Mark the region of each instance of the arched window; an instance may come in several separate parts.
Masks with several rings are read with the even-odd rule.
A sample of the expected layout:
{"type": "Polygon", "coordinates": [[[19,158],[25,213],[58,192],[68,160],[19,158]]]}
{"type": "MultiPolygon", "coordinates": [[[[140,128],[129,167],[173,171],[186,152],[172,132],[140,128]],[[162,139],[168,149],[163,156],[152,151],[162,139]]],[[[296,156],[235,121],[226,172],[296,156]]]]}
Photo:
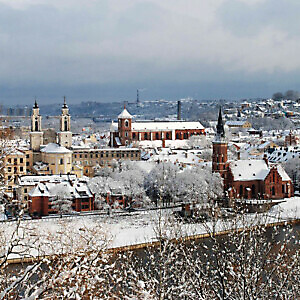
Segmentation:
{"type": "Polygon", "coordinates": [[[129,127],[129,121],[127,120],[125,120],[125,127],[129,127]]]}
{"type": "Polygon", "coordinates": [[[147,140],[148,138],[148,134],[146,133],[144,133],[144,139],[147,140]]]}
{"type": "Polygon", "coordinates": [[[241,184],[239,190],[240,198],[244,197],[243,196],[243,187],[241,184]]]}
{"type": "Polygon", "coordinates": [[[170,135],[168,131],[166,134],[166,139],[170,139],[170,135]]]}
{"type": "Polygon", "coordinates": [[[33,130],[38,131],[39,131],[38,120],[36,117],[35,122],[35,129],[33,130]]]}
{"type": "Polygon", "coordinates": [[[64,131],[68,131],[68,123],[67,118],[65,118],[64,123],[64,131]]]}
{"type": "Polygon", "coordinates": [[[256,191],[254,183],[251,188],[252,198],[255,198],[256,194],[255,196],[256,191]]]}
{"type": "Polygon", "coordinates": [[[275,196],[275,187],[273,185],[272,190],[272,195],[275,196]]]}
{"type": "Polygon", "coordinates": [[[132,138],[135,139],[136,137],[136,133],[132,133],[132,138]]]}
{"type": "Polygon", "coordinates": [[[60,162],[61,166],[63,163],[63,159],[61,157],[60,162]]]}
{"type": "Polygon", "coordinates": [[[188,138],[188,134],[186,133],[184,133],[184,139],[187,139],[188,138]]]}

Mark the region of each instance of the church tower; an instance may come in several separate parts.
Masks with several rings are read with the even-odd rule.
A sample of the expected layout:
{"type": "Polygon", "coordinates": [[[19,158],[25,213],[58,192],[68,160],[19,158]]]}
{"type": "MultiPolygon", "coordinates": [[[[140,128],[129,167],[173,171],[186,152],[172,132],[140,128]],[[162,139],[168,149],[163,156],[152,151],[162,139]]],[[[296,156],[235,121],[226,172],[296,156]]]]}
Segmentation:
{"type": "Polygon", "coordinates": [[[67,148],[71,148],[72,144],[72,132],[70,131],[71,127],[70,126],[71,121],[71,117],[69,113],[69,109],[66,103],[66,99],[64,96],[64,103],[62,107],[62,112],[60,116],[60,130],[58,133],[58,141],[59,145],[60,145],[67,148]]]}
{"type": "Polygon", "coordinates": [[[34,151],[40,151],[40,147],[43,143],[43,134],[41,124],[42,118],[40,114],[39,113],[39,107],[36,100],[32,110],[31,121],[30,143],[30,149],[34,151]]]}
{"type": "Polygon", "coordinates": [[[221,108],[220,108],[217,126],[217,132],[215,138],[213,142],[213,146],[212,167],[212,172],[219,172],[222,177],[226,181],[227,178],[228,164],[227,150],[228,144],[225,138],[224,124],[223,123],[221,108]]]}
{"type": "Polygon", "coordinates": [[[120,142],[122,146],[126,146],[130,144],[132,140],[132,117],[128,111],[127,110],[125,106],[124,105],[124,109],[118,117],[118,129],[120,142]]]}

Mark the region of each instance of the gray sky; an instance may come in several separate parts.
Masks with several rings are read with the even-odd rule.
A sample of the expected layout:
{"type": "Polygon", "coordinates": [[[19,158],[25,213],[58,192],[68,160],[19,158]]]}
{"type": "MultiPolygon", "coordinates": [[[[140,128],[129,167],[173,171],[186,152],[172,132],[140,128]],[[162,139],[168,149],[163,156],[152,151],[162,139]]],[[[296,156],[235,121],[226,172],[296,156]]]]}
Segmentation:
{"type": "Polygon", "coordinates": [[[273,92],[291,89],[300,90],[300,0],[0,0],[0,51],[1,55],[0,74],[0,100],[3,104],[12,103],[30,103],[35,96],[43,103],[61,101],[63,95],[67,95],[69,102],[92,101],[117,101],[135,99],[136,88],[146,88],[141,94],[141,99],[174,99],[190,96],[199,99],[257,97],[271,96],[273,92]]]}

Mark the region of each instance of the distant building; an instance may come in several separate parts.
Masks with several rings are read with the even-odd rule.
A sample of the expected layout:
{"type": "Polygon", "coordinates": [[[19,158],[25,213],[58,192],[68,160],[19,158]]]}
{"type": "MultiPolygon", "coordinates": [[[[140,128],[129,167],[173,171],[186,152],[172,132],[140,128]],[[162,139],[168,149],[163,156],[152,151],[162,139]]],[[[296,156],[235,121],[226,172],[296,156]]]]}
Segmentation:
{"type": "Polygon", "coordinates": [[[27,175],[18,178],[18,193],[30,215],[37,217],[45,216],[57,213],[57,211],[53,205],[53,201],[57,200],[57,186],[62,185],[65,190],[65,198],[71,201],[71,208],[75,211],[79,212],[84,211],[90,211],[95,209],[94,199],[95,199],[87,184],[87,180],[83,179],[79,179],[74,175],[45,175],[41,176],[27,175]]]}
{"type": "Polygon", "coordinates": [[[219,172],[224,181],[224,189],[230,198],[259,199],[279,199],[293,196],[293,186],[290,178],[280,164],[270,164],[266,158],[258,160],[244,160],[228,161],[227,152],[228,144],[226,140],[221,110],[220,109],[217,127],[217,133],[213,142],[212,172],[219,172]]]}
{"type": "Polygon", "coordinates": [[[246,121],[228,121],[224,124],[226,125],[230,128],[251,128],[252,126],[250,122],[246,121]]]}
{"type": "Polygon", "coordinates": [[[118,124],[112,123],[110,131],[110,146],[115,147],[126,146],[136,142],[149,140],[150,141],[162,141],[162,146],[164,148],[166,140],[186,140],[195,135],[205,135],[205,129],[200,122],[188,122],[179,120],[175,121],[147,121],[133,122],[132,117],[125,107],[124,109],[118,117],[118,124]]]}

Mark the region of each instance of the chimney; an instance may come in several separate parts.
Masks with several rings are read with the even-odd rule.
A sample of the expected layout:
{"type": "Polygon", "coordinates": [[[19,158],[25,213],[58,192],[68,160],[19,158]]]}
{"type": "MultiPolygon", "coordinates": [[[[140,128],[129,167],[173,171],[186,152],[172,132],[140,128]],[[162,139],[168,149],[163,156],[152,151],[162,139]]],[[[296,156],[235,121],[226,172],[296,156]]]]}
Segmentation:
{"type": "Polygon", "coordinates": [[[177,104],[177,120],[181,120],[181,101],[179,100],[177,104]]]}
{"type": "Polygon", "coordinates": [[[139,96],[139,90],[137,88],[137,98],[136,103],[139,104],[140,103],[139,96]]]}
{"type": "Polygon", "coordinates": [[[268,166],[269,166],[268,161],[267,154],[264,154],[263,159],[266,163],[267,165],[268,166]]]}

